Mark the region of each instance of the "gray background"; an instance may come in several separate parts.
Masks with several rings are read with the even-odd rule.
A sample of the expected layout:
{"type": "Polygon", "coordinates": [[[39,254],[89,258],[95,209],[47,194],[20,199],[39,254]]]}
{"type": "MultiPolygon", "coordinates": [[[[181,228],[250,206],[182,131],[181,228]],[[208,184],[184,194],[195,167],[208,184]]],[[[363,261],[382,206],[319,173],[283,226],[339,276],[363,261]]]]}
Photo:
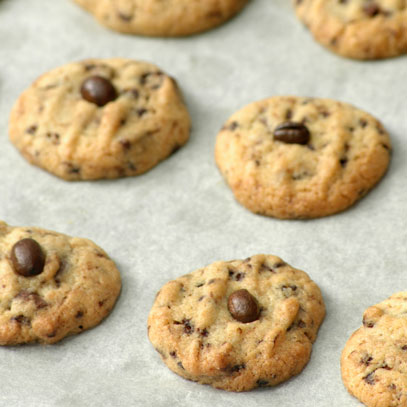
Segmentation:
{"type": "Polygon", "coordinates": [[[0,132],[2,139],[0,165],[0,218],[13,225],[35,225],[72,235],[90,238],[106,250],[118,265],[123,279],[122,294],[111,316],[96,328],[52,346],[25,346],[0,349],[0,406],[208,406],[359,406],[342,385],[339,366],[340,352],[350,334],[360,326],[363,310],[407,286],[406,200],[407,196],[406,146],[407,128],[407,57],[374,62],[359,62],[340,58],[319,46],[296,19],[288,0],[253,0],[241,14],[226,25],[201,35],[183,39],[156,39],[121,35],[101,27],[86,13],[69,0],[0,0],[0,132]],[[291,264],[308,272],[321,288],[327,307],[327,316],[320,331],[310,362],[302,374],[273,389],[263,389],[241,394],[228,393],[181,379],[167,369],[146,338],[146,320],[156,292],[166,281],[217,260],[243,258],[257,253],[277,254],[291,264]],[[113,57],[117,56],[145,60],[155,63],[179,80],[192,116],[193,130],[189,143],[175,155],[142,176],[112,181],[68,183],[28,164],[8,141],[7,129],[9,112],[18,95],[39,75],[59,65],[89,57],[113,57]],[[358,106],[380,118],[391,135],[394,151],[390,169],[382,182],[358,204],[342,214],[311,221],[283,221],[254,215],[236,203],[215,166],[213,152],[217,131],[233,111],[255,100],[278,94],[290,94],[335,98],[358,106]]]}

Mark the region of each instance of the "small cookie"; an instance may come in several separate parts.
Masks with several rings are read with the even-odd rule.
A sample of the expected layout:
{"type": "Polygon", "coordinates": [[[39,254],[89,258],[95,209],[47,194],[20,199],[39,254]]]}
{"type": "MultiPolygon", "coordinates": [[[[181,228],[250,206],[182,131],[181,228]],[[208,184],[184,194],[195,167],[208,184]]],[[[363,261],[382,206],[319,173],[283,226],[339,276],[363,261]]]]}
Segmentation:
{"type": "Polygon", "coordinates": [[[96,325],[109,314],[120,292],[121,282],[119,273],[115,265],[103,250],[87,239],[74,238],[58,233],[33,227],[12,227],[0,221],[0,282],[1,286],[0,303],[0,345],[13,345],[33,342],[54,343],[71,334],[79,333],[96,325]]]}
{"type": "Polygon", "coordinates": [[[295,0],[294,2],[298,18],[309,28],[317,41],[331,50],[343,56],[358,59],[375,59],[392,57],[407,53],[407,4],[405,0],[295,0]]]}
{"type": "Polygon", "coordinates": [[[165,0],[126,0],[119,1],[105,0],[74,0],[80,5],[95,16],[100,23],[114,30],[125,33],[153,36],[185,36],[211,29],[227,21],[244,7],[249,0],[165,0]]]}
{"type": "Polygon", "coordinates": [[[341,361],[342,379],[349,392],[368,407],[407,407],[407,292],[399,292],[386,300],[374,306],[369,307],[365,312],[363,318],[363,326],[354,332],[346,344],[342,354],[341,361]]]}
{"type": "Polygon", "coordinates": [[[293,268],[277,257],[270,255],[256,255],[244,260],[220,261],[169,282],[160,289],[148,318],[149,339],[170,369],[184,378],[230,391],[246,391],[258,387],[275,385],[301,372],[308,361],[317,332],[325,314],[325,308],[319,288],[304,272],[293,268]]]}
{"type": "Polygon", "coordinates": [[[91,59],[59,67],[40,77],[20,96],[11,112],[9,127],[10,139],[28,161],[66,180],[87,180],[138,175],[148,170],[182,146],[188,140],[190,128],[190,118],[175,81],[152,64],[123,59],[91,59]]]}
{"type": "Polygon", "coordinates": [[[278,96],[248,105],[233,115],[222,128],[217,138],[215,153],[217,165],[240,203],[255,213],[282,218],[312,218],[325,216],[344,210],[368,192],[379,180],[385,172],[389,162],[390,144],[389,137],[379,121],[370,115],[350,105],[332,100],[284,96],[278,96]]]}

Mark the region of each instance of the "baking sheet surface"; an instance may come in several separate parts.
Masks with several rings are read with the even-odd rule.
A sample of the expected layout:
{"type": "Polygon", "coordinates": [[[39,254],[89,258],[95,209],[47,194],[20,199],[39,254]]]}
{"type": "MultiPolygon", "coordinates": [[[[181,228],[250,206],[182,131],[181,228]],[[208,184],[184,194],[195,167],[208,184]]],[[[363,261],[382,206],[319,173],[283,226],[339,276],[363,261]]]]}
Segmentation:
{"type": "Polygon", "coordinates": [[[361,404],[349,395],[342,385],[339,366],[340,353],[350,334],[360,326],[363,312],[368,307],[407,287],[407,148],[407,57],[371,62],[360,62],[341,58],[323,49],[296,19],[288,0],[253,0],[241,14],[218,29],[185,39],[156,39],[122,35],[99,26],[93,18],[69,0],[0,0],[0,133],[2,138],[0,198],[0,218],[12,225],[33,225],[91,239],[106,250],[120,268],[124,288],[114,311],[99,327],[51,346],[25,346],[0,349],[0,406],[190,406],[245,407],[264,406],[356,407],[361,404]],[[276,254],[292,265],[308,272],[321,288],[327,307],[327,315],[313,349],[311,360],[302,374],[279,386],[240,394],[229,393],[186,381],[167,369],[147,339],[146,320],[156,292],[167,281],[217,260],[241,259],[257,253],[276,254]],[[18,95],[42,73],[65,63],[90,57],[113,57],[117,56],[150,61],[178,79],[192,117],[193,129],[189,143],[173,156],[142,176],[111,181],[68,183],[28,164],[8,141],[7,129],[9,112],[18,95]],[[254,215],[236,203],[214,164],[213,151],[217,131],[234,111],[253,101],[278,94],[287,94],[333,98],[354,104],[379,118],[391,134],[394,151],[390,169],[382,182],[357,205],[338,215],[311,221],[283,221],[254,215]]]}

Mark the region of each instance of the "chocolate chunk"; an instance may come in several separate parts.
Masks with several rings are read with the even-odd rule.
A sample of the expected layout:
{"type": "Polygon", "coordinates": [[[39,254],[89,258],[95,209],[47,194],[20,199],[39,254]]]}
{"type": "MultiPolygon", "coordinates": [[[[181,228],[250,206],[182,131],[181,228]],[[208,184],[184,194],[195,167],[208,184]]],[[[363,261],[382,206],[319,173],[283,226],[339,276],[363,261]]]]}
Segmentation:
{"type": "Polygon", "coordinates": [[[81,87],[81,94],[83,98],[89,102],[93,103],[100,107],[105,105],[110,102],[116,99],[117,95],[117,91],[109,80],[103,77],[99,76],[91,76],[84,81],[81,87]]]}
{"type": "Polygon", "coordinates": [[[21,275],[26,277],[33,276],[40,274],[43,270],[45,261],[45,257],[39,244],[34,240],[30,238],[26,238],[17,242],[13,247],[11,251],[11,256],[10,256],[15,272],[21,275]]]}
{"type": "Polygon", "coordinates": [[[310,138],[310,133],[306,126],[300,123],[294,122],[284,122],[276,127],[274,131],[274,138],[275,140],[290,144],[300,144],[304,145],[307,144],[310,138]]]}
{"type": "Polygon", "coordinates": [[[254,321],[259,318],[259,308],[257,303],[254,297],[245,289],[241,289],[236,291],[229,296],[228,303],[228,309],[232,316],[237,320],[241,322],[246,323],[254,321]]]}
{"type": "Polygon", "coordinates": [[[31,324],[31,319],[23,315],[19,315],[16,317],[12,317],[11,320],[16,322],[20,324],[30,326],[31,324]]]}

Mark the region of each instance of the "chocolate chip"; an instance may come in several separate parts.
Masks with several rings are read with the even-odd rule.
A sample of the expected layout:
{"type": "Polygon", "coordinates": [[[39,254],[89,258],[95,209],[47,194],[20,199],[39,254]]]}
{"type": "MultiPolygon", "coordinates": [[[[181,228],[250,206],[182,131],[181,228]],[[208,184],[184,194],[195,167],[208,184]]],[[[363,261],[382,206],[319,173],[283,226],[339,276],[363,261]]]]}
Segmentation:
{"type": "Polygon", "coordinates": [[[375,383],[375,379],[374,374],[376,372],[371,372],[371,373],[364,377],[364,381],[365,380],[367,384],[372,385],[376,384],[375,383]]]}
{"type": "Polygon", "coordinates": [[[365,320],[363,317],[363,325],[368,328],[373,328],[375,324],[373,321],[371,321],[365,320]]]}
{"type": "Polygon", "coordinates": [[[228,301],[228,309],[232,316],[237,320],[241,322],[246,323],[254,321],[259,318],[259,308],[257,303],[254,297],[245,289],[241,289],[236,291],[229,296],[228,301]]]}
{"type": "Polygon", "coordinates": [[[294,122],[284,122],[276,127],[274,131],[274,138],[275,140],[290,144],[300,144],[304,145],[307,144],[310,138],[310,133],[306,126],[300,123],[294,122]]]}
{"type": "Polygon", "coordinates": [[[362,128],[365,128],[367,125],[368,124],[366,120],[365,119],[361,119],[360,118],[359,123],[362,128]]]}
{"type": "Polygon", "coordinates": [[[35,133],[37,130],[37,125],[33,125],[29,127],[28,127],[25,132],[29,134],[35,134],[35,133]]]}
{"type": "Polygon", "coordinates": [[[367,3],[369,4],[365,4],[363,8],[364,13],[370,17],[373,17],[377,15],[381,12],[380,7],[375,3],[367,3]]]}
{"type": "Polygon", "coordinates": [[[33,276],[40,274],[43,270],[45,261],[45,257],[39,244],[34,240],[30,238],[26,238],[21,240],[14,244],[11,251],[11,256],[10,256],[15,272],[21,275],[26,277],[33,276]]]}
{"type": "Polygon", "coordinates": [[[82,311],[78,311],[75,317],[78,318],[84,317],[82,316],[84,315],[82,311]]]}
{"type": "Polygon", "coordinates": [[[91,76],[85,80],[82,84],[81,89],[81,94],[83,98],[89,102],[93,103],[100,107],[105,105],[110,102],[116,99],[117,95],[116,90],[112,84],[109,80],[103,77],[99,76],[91,76]]]}
{"type": "Polygon", "coordinates": [[[366,354],[361,360],[360,362],[365,365],[368,366],[369,366],[370,362],[374,359],[368,354],[366,354]]]}
{"type": "Polygon", "coordinates": [[[12,317],[11,320],[21,324],[24,325],[31,325],[31,322],[29,318],[23,315],[19,315],[16,317],[12,317]]]}
{"type": "Polygon", "coordinates": [[[183,365],[182,362],[178,362],[177,364],[182,370],[186,370],[185,369],[183,365]]]}
{"type": "Polygon", "coordinates": [[[260,387],[264,387],[268,385],[270,383],[266,380],[260,379],[256,381],[257,386],[260,387]]]}
{"type": "Polygon", "coordinates": [[[348,160],[347,158],[343,158],[339,160],[340,164],[343,168],[345,167],[348,161],[348,160]]]}
{"type": "MultiPolygon", "coordinates": [[[[194,331],[194,326],[190,323],[190,319],[183,319],[182,322],[183,325],[184,323],[184,333],[188,334],[186,335],[191,335],[194,331]]],[[[174,322],[175,324],[175,321],[174,322]]]]}

